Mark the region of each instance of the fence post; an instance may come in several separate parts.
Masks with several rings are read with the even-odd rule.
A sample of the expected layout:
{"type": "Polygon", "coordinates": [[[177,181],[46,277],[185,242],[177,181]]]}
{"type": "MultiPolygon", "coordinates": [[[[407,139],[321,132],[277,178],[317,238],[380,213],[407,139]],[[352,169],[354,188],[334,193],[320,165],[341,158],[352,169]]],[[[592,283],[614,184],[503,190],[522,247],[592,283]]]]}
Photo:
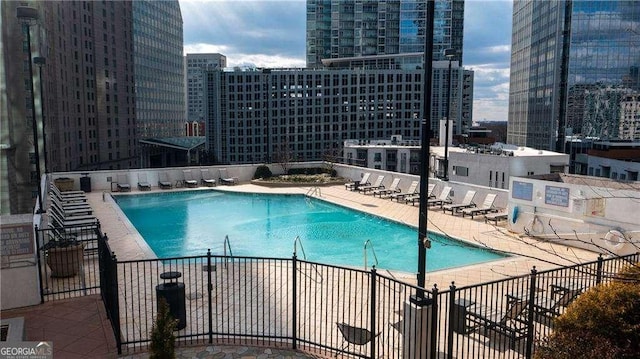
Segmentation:
{"type": "Polygon", "coordinates": [[[292,347],[294,350],[297,349],[297,317],[298,313],[297,306],[297,256],[294,254],[292,258],[292,309],[292,347]]]}
{"type": "Polygon", "coordinates": [[[534,305],[536,297],[536,279],[537,271],[535,265],[531,271],[530,280],[530,285],[529,292],[527,318],[527,331],[526,354],[526,358],[528,359],[532,358],[533,349],[534,333],[534,305]]]}
{"type": "Polygon", "coordinates": [[[435,283],[432,292],[432,314],[431,321],[432,319],[431,327],[430,354],[429,358],[433,359],[437,358],[437,348],[438,342],[437,338],[438,330],[438,312],[439,292],[436,284],[435,283]]]}
{"type": "Polygon", "coordinates": [[[40,292],[41,304],[44,303],[44,297],[43,276],[42,263],[41,252],[40,247],[41,249],[41,242],[39,234],[38,225],[34,225],[34,236],[36,243],[37,260],[38,272],[39,284],[40,292]]]}
{"type": "MultiPolygon", "coordinates": [[[[449,323],[448,327],[447,350],[447,358],[453,359],[453,346],[454,322],[461,319],[455,317],[460,315],[459,313],[455,313],[454,309],[456,297],[456,288],[455,283],[456,282],[452,281],[450,287],[449,310],[449,323]]],[[[462,320],[466,320],[463,317],[462,320]]]]}
{"type": "Polygon", "coordinates": [[[597,266],[596,281],[596,285],[598,285],[600,284],[602,280],[603,266],[603,259],[602,254],[599,254],[597,261],[597,266]]]}
{"type": "Polygon", "coordinates": [[[375,333],[377,332],[376,327],[376,308],[377,296],[376,291],[377,273],[374,265],[371,270],[371,284],[370,307],[370,320],[371,326],[372,338],[370,342],[370,355],[371,359],[376,359],[376,337],[375,333]]]}
{"type": "Polygon", "coordinates": [[[212,334],[213,330],[213,326],[212,321],[213,321],[212,310],[212,291],[213,289],[211,273],[212,269],[211,258],[211,253],[209,248],[207,251],[207,277],[208,283],[207,287],[208,293],[208,332],[209,344],[212,344],[213,338],[212,334]]]}
{"type": "MultiPolygon", "coordinates": [[[[117,350],[118,354],[122,354],[122,349],[121,330],[120,325],[119,302],[118,284],[117,263],[117,259],[114,251],[111,254],[111,259],[109,264],[110,270],[109,268],[111,278],[110,282],[111,288],[110,290],[111,294],[111,299],[110,299],[112,310],[112,323],[114,330],[115,337],[117,346],[117,350]]],[[[105,234],[105,240],[107,238],[105,234]]]]}

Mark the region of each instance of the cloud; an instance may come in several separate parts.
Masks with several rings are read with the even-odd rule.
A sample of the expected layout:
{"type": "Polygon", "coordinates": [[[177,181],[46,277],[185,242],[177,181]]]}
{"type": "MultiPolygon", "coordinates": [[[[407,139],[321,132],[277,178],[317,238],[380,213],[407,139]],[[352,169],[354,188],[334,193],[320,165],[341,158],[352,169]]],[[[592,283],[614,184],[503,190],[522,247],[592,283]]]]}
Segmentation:
{"type": "MultiPolygon", "coordinates": [[[[229,67],[248,65],[259,67],[305,67],[306,15],[306,0],[179,0],[184,22],[184,39],[185,53],[220,53],[226,56],[229,67]]],[[[507,120],[511,34],[512,0],[465,0],[465,8],[463,61],[464,67],[475,70],[474,89],[474,104],[473,119],[478,120],[507,120]]]]}

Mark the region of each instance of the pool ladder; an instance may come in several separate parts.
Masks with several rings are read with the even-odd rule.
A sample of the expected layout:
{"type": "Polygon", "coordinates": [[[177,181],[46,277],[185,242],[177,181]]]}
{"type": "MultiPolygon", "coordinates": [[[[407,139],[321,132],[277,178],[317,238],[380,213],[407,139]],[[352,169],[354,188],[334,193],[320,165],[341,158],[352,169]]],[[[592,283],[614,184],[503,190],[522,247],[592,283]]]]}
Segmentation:
{"type": "Polygon", "coordinates": [[[232,250],[231,251],[230,241],[228,235],[226,235],[224,240],[223,247],[223,253],[226,260],[225,265],[226,268],[230,260],[233,261],[233,259],[229,257],[233,257],[232,250]],[[227,249],[229,253],[228,257],[227,255],[227,249]]]}
{"type": "Polygon", "coordinates": [[[320,187],[316,186],[315,187],[311,187],[306,193],[306,196],[312,197],[315,195],[319,196],[317,197],[322,197],[321,191],[320,187]]]}
{"type": "MultiPolygon", "coordinates": [[[[297,235],[294,240],[294,250],[293,254],[296,258],[297,256],[297,245],[299,244],[302,251],[303,256],[303,260],[306,260],[306,254],[303,247],[301,238],[297,235]]],[[[319,281],[316,279],[301,271],[300,272],[304,275],[313,280],[317,282],[322,282],[322,275],[318,270],[316,264],[311,264],[320,280],[319,281]]]]}
{"type": "Polygon", "coordinates": [[[378,261],[372,241],[368,239],[365,243],[364,246],[363,250],[364,260],[364,269],[367,270],[368,261],[367,254],[367,249],[370,249],[371,252],[375,261],[374,267],[378,265],[378,261]]]}

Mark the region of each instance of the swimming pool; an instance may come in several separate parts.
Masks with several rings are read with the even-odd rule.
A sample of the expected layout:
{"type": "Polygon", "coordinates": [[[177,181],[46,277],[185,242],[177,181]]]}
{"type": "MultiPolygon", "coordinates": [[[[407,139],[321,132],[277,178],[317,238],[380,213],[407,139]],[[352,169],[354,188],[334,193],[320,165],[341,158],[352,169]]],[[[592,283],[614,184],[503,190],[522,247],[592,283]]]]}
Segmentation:
{"type": "MultiPolygon", "coordinates": [[[[294,240],[298,235],[303,245],[307,260],[332,264],[363,267],[364,263],[364,242],[371,240],[378,261],[377,268],[416,273],[417,264],[417,229],[320,200],[299,195],[233,193],[213,190],[189,191],[119,196],[114,196],[118,205],[159,258],[204,255],[209,247],[213,254],[222,255],[224,250],[224,238],[228,236],[233,256],[246,256],[289,258],[293,255],[294,240]]],[[[504,257],[500,254],[434,234],[429,234],[433,246],[427,252],[427,271],[449,268],[490,261],[504,257]]],[[[368,267],[374,264],[372,251],[367,251],[368,267]]],[[[298,248],[298,257],[302,260],[302,252],[298,248]]]]}

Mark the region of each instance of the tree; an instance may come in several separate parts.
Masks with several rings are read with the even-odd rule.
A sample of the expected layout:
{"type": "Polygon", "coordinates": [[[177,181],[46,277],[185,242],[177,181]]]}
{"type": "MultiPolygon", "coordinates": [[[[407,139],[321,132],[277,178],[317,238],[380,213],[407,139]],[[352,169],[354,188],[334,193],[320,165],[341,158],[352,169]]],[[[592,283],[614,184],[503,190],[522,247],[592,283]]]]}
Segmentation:
{"type": "Polygon", "coordinates": [[[637,358],[640,351],[640,282],[640,271],[638,265],[631,265],[621,271],[612,282],[594,287],[578,297],[568,308],[566,312],[555,320],[554,332],[540,344],[536,351],[535,359],[610,358],[637,358]]]}
{"type": "Polygon", "coordinates": [[[280,165],[283,170],[283,174],[288,174],[288,172],[294,159],[293,153],[287,140],[275,147],[274,161],[280,165]]]}

